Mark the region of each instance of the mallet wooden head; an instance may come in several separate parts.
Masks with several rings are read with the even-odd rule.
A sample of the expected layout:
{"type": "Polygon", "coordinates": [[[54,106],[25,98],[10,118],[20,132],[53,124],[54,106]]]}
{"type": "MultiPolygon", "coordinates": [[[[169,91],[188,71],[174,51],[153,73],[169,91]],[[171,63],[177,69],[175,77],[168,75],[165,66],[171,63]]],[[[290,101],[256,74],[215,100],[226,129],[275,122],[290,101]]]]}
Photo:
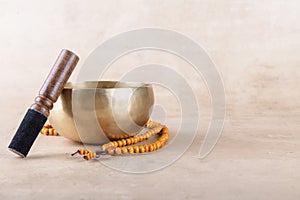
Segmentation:
{"type": "Polygon", "coordinates": [[[8,148],[13,152],[17,154],[22,157],[26,157],[30,149],[43,126],[47,120],[50,111],[53,107],[53,103],[55,103],[62,91],[64,86],[69,78],[79,60],[79,57],[69,50],[63,49],[57,59],[48,76],[40,90],[38,96],[36,97],[34,102],[28,110],[19,127],[10,144],[8,148]]]}

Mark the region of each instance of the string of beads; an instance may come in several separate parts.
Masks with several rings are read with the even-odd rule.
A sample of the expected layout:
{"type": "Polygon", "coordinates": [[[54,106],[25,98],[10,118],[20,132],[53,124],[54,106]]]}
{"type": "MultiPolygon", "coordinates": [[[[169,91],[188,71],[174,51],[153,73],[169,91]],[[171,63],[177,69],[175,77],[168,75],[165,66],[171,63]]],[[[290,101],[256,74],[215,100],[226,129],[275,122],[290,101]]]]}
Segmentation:
{"type": "Polygon", "coordinates": [[[42,131],[41,129],[40,133],[47,136],[59,136],[59,133],[49,124],[45,124],[47,125],[43,126],[42,131]]]}
{"type": "MultiPolygon", "coordinates": [[[[77,154],[83,155],[83,159],[90,160],[94,158],[100,157],[100,155],[113,155],[134,154],[150,152],[157,150],[164,146],[168,140],[169,136],[169,131],[166,126],[154,121],[148,120],[145,126],[149,130],[142,134],[135,136],[130,137],[123,139],[112,141],[101,146],[100,151],[95,151],[84,149],[80,149],[71,155],[73,156],[77,154]],[[159,135],[158,139],[154,142],[149,144],[141,145],[133,145],[146,140],[155,135],[159,135]]],[[[41,133],[45,132],[46,134],[46,129],[52,129],[51,125],[47,125],[42,129],[41,133]]]]}

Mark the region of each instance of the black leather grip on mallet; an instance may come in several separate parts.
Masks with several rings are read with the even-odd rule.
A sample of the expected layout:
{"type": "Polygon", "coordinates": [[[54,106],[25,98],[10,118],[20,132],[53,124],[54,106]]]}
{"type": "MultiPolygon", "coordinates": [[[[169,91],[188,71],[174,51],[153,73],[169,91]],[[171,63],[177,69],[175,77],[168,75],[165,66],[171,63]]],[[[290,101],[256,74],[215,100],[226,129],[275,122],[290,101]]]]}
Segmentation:
{"type": "Polygon", "coordinates": [[[60,54],[50,72],[46,80],[40,90],[39,95],[35,98],[35,102],[30,108],[27,112],[17,131],[10,144],[8,148],[13,152],[17,154],[22,157],[26,157],[37,136],[42,128],[46,121],[50,111],[53,107],[53,103],[55,103],[62,91],[64,86],[69,78],[75,67],[79,59],[74,53],[68,50],[63,49],[60,54]]]}

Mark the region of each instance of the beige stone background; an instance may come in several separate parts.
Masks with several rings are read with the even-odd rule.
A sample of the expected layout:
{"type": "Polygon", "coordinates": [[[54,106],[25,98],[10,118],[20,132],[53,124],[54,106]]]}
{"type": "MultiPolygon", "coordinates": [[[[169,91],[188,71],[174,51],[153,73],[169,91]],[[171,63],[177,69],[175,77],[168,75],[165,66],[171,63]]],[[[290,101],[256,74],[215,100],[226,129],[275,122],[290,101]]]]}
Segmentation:
{"type": "MultiPolygon", "coordinates": [[[[6,1],[0,0],[0,58],[1,62],[0,85],[1,94],[0,103],[1,107],[0,122],[1,126],[0,145],[0,199],[64,199],[68,198],[79,199],[150,199],[154,198],[175,199],[298,199],[300,195],[300,135],[299,71],[300,57],[300,5],[299,1],[269,0],[258,1],[244,0],[198,0],[153,0],[69,1],[65,0],[41,1],[6,1]],[[172,66],[186,77],[193,88],[198,99],[203,118],[195,141],[186,153],[172,165],[162,170],[148,174],[138,175],[127,174],[113,170],[95,162],[85,162],[78,158],[72,158],[68,154],[79,146],[61,137],[55,138],[39,137],[28,158],[24,160],[19,159],[7,151],[7,146],[25,111],[32,102],[58,53],[63,48],[68,48],[80,55],[81,61],[71,80],[75,79],[79,68],[90,53],[100,44],[114,35],[127,31],[145,27],[150,27],[174,30],[191,38],[203,47],[216,65],[223,79],[227,100],[227,115],[224,130],[219,142],[211,154],[205,160],[199,160],[197,156],[209,122],[210,111],[209,95],[201,77],[193,77],[190,67],[177,58],[155,52],[142,52],[133,54],[116,62],[107,75],[106,79],[117,79],[130,67],[149,62],[158,62],[172,66]]],[[[167,94],[157,88],[156,98],[162,104],[166,104],[169,117],[177,117],[177,104],[168,104],[167,94]]],[[[177,125],[170,123],[171,129],[177,125]]]]}

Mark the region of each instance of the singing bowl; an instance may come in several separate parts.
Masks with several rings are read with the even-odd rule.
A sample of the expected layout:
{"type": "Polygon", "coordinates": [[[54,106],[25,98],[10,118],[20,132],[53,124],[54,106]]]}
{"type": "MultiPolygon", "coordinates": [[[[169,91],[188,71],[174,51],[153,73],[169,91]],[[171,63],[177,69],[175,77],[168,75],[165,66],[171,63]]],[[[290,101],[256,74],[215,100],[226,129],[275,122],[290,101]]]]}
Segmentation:
{"type": "Polygon", "coordinates": [[[120,139],[138,134],[146,123],[150,117],[154,100],[153,88],[150,84],[127,82],[101,81],[97,82],[67,83],[64,88],[60,96],[54,106],[49,118],[50,123],[59,134],[73,141],[91,144],[101,144],[114,139],[120,139]]]}

